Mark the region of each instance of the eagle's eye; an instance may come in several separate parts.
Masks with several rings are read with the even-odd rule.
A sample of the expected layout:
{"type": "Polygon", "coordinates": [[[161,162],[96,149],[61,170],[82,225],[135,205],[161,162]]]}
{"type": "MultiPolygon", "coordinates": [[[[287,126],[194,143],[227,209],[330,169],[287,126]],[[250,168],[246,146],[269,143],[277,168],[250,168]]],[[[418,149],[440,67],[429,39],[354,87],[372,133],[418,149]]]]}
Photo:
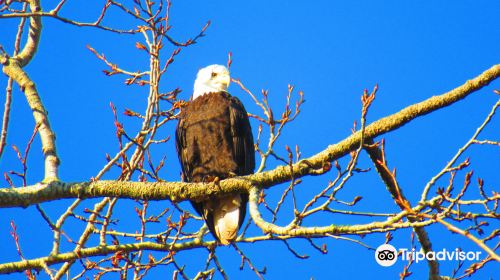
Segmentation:
{"type": "Polygon", "coordinates": [[[211,77],[213,78],[217,76],[217,73],[213,72],[212,71],[211,77]]]}

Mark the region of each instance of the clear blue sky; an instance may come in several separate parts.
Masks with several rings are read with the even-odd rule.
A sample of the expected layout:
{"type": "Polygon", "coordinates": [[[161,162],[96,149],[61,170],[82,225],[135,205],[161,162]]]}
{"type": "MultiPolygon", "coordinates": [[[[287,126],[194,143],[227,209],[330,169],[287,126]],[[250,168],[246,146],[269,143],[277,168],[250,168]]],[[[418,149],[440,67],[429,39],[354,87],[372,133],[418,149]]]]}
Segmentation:
{"type": "MultiPolygon", "coordinates": [[[[233,53],[232,76],[242,79],[251,90],[269,89],[271,103],[281,107],[288,83],[305,92],[306,102],[298,119],[288,127],[277,145],[277,152],[284,154],[284,145],[299,145],[305,158],[348,136],[353,123],[360,115],[360,96],[363,90],[379,83],[379,94],[368,115],[369,122],[398,111],[406,106],[457,87],[500,61],[500,1],[494,1],[350,1],[239,1],[173,1],[171,14],[172,36],[181,40],[195,35],[208,19],[212,21],[206,36],[197,44],[182,51],[162,81],[162,92],[178,87],[184,90],[179,97],[189,99],[197,69],[210,64],[225,64],[229,50],[233,53]]],[[[107,77],[100,71],[107,68],[84,47],[90,45],[123,68],[133,71],[144,69],[148,63],[147,57],[133,46],[140,38],[65,25],[55,20],[45,19],[39,52],[26,70],[37,84],[57,136],[57,149],[62,160],[61,179],[65,181],[89,180],[105,163],[105,153],[113,154],[117,149],[113,117],[108,102],[113,102],[121,113],[126,107],[139,112],[145,108],[145,88],[125,87],[121,77],[107,77]]],[[[454,154],[472,135],[498,98],[491,90],[500,88],[497,81],[458,104],[417,120],[384,137],[389,165],[397,168],[401,186],[412,203],[417,200],[425,183],[442,168],[454,154]]],[[[404,265],[402,261],[390,268],[382,268],[375,263],[372,251],[347,241],[321,239],[318,244],[328,243],[329,253],[324,256],[300,240],[290,242],[298,252],[311,256],[306,260],[297,260],[279,241],[239,245],[259,268],[267,267],[267,278],[319,279],[396,278],[404,265]]],[[[0,216],[0,262],[18,260],[9,232],[11,219],[17,224],[25,256],[30,259],[47,253],[51,246],[50,230],[32,207],[25,209],[2,209],[0,216]]],[[[396,207],[374,171],[354,178],[340,197],[348,201],[357,195],[363,196],[358,209],[377,211],[396,211],[396,207]]],[[[499,190],[500,148],[474,147],[469,153],[474,171],[474,183],[478,176],[485,179],[487,191],[499,190]]],[[[34,123],[23,95],[15,88],[8,143],[24,147],[31,134],[34,123]]],[[[428,229],[434,248],[478,250],[473,243],[461,236],[452,235],[438,225],[428,229]]],[[[80,0],[69,2],[62,12],[67,17],[93,21],[102,6],[80,0]]],[[[161,176],[167,180],[179,181],[179,167],[172,140],[154,151],[157,161],[166,154],[168,166],[161,176]]],[[[229,275],[236,279],[253,276],[248,267],[241,273],[238,268],[241,258],[231,249],[219,247],[221,261],[229,275]]],[[[29,183],[34,183],[42,179],[43,165],[38,138],[30,155],[29,183]]],[[[303,201],[312,196],[335,175],[305,179],[298,193],[303,201]]],[[[205,264],[206,250],[181,252],[179,262],[186,261],[190,275],[205,264]]],[[[10,53],[18,20],[0,20],[0,43],[10,53]]],[[[368,220],[329,215],[316,220],[318,224],[349,224],[368,220]]],[[[0,172],[20,169],[10,147],[0,161],[0,172]]],[[[410,230],[394,232],[393,246],[410,247],[410,230]]],[[[261,113],[248,97],[234,85],[229,90],[239,97],[251,113],[261,113]]],[[[44,205],[54,220],[70,202],[62,201],[44,205]]],[[[133,202],[125,201],[120,205],[122,222],[130,226],[136,225],[136,221],[127,221],[133,202]]],[[[410,267],[415,280],[427,277],[427,264],[423,262],[410,267]]],[[[500,120],[496,119],[481,138],[498,139],[500,120]]],[[[486,279],[500,269],[499,264],[488,264],[484,270],[476,275],[477,279],[486,279]]],[[[368,236],[362,240],[375,248],[384,241],[384,234],[368,236]]],[[[150,278],[171,278],[171,268],[158,268],[150,278]]],[[[442,274],[449,275],[457,263],[441,262],[442,274]]],[[[373,167],[365,155],[361,155],[360,168],[373,167]]],[[[275,198],[286,186],[269,190],[269,198],[275,198]]],[[[129,121],[124,128],[134,131],[138,124],[129,121]]],[[[77,236],[79,229],[70,225],[67,230],[77,236]]],[[[1,279],[21,279],[24,275],[16,274],[1,279]]],[[[0,88],[5,88],[7,78],[1,77],[0,88]]],[[[120,26],[126,26],[128,19],[120,17],[120,26]]],[[[500,223],[491,220],[491,228],[498,228],[500,223]]],[[[171,125],[163,134],[174,134],[171,125]]],[[[153,209],[159,211],[163,204],[157,203],[153,209]]],[[[116,14],[107,21],[116,23],[116,14]]],[[[88,201],[84,207],[91,207],[94,201],[88,201]]],[[[253,122],[255,135],[258,123],[253,122]]]]}

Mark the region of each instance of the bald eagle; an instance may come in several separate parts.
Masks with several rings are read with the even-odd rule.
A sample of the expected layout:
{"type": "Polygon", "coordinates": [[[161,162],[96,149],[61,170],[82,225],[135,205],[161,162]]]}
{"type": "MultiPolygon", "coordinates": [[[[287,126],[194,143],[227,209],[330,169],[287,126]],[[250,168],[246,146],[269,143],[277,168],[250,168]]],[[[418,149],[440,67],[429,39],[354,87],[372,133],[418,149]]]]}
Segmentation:
{"type": "MultiPolygon", "coordinates": [[[[217,178],[221,179],[236,176],[254,173],[255,161],[254,143],[250,124],[246,110],[240,100],[226,92],[230,82],[229,70],[221,65],[210,65],[200,70],[195,81],[192,99],[181,111],[176,131],[176,147],[182,170],[183,180],[187,182],[210,182],[217,178]]],[[[235,240],[239,229],[245,217],[248,198],[246,194],[233,194],[221,197],[213,198],[198,202],[191,202],[196,211],[203,217],[210,231],[219,242],[226,245],[235,240]]]]}

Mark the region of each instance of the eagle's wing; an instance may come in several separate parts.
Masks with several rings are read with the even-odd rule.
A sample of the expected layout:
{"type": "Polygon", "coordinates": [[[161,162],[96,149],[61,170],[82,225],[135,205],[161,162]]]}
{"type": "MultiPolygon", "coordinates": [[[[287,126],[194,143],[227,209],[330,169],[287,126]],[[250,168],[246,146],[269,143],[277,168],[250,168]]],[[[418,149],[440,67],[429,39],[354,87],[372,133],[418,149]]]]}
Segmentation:
{"type": "Polygon", "coordinates": [[[233,142],[233,149],[235,160],[238,165],[238,175],[244,175],[253,174],[255,167],[255,153],[253,136],[248,116],[246,111],[243,105],[239,99],[235,97],[231,97],[230,115],[231,131],[233,142]]]}
{"type": "MultiPolygon", "coordinates": [[[[231,97],[230,115],[231,129],[231,133],[233,140],[233,149],[235,160],[238,165],[238,175],[244,175],[253,174],[255,167],[255,152],[253,136],[247,112],[239,99],[235,97],[231,97]]],[[[246,205],[248,201],[248,196],[245,194],[241,196],[240,216],[239,221],[239,227],[241,227],[246,214],[246,205]]]]}
{"type": "Polygon", "coordinates": [[[181,165],[182,176],[183,181],[188,182],[192,181],[192,175],[193,169],[192,162],[188,160],[189,158],[187,146],[185,120],[180,116],[177,126],[176,131],[176,137],[175,139],[177,152],[181,165]]]}
{"type": "MultiPolygon", "coordinates": [[[[187,147],[186,132],[187,126],[186,128],[186,123],[181,113],[176,129],[175,141],[177,153],[181,164],[182,178],[183,182],[192,182],[192,177],[194,168],[193,164],[194,162],[189,160],[189,151],[187,147]]],[[[203,209],[202,204],[192,201],[191,203],[199,215],[203,215],[203,209]]]]}

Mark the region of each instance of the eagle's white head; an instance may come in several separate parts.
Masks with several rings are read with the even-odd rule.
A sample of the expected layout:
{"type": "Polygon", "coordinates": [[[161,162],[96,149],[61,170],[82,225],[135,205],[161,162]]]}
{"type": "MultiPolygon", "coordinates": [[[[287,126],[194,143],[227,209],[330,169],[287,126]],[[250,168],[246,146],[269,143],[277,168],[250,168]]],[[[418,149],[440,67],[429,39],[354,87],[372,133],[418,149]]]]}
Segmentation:
{"type": "Polygon", "coordinates": [[[194,86],[193,100],[200,96],[211,92],[215,92],[226,91],[230,83],[230,77],[229,70],[225,66],[221,65],[214,64],[201,69],[198,73],[195,81],[194,86]]]}

